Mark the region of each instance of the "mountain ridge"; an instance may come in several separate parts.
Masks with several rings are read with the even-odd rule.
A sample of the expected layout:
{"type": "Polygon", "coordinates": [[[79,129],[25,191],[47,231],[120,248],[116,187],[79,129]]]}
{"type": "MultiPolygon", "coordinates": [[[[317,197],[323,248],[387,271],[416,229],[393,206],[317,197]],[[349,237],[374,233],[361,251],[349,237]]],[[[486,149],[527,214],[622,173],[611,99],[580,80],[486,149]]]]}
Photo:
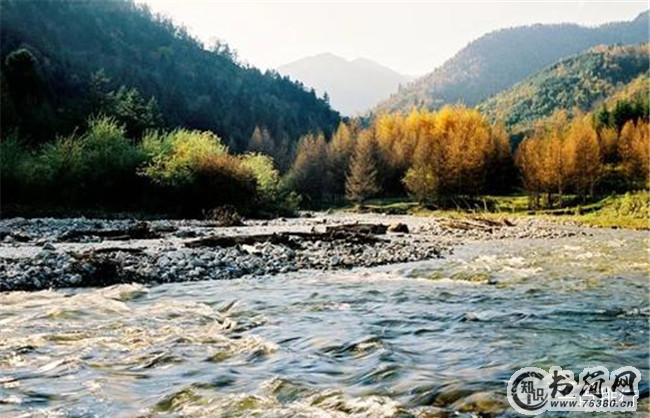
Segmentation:
{"type": "MultiPolygon", "coordinates": [[[[332,132],[339,123],[339,115],[326,103],[299,85],[271,71],[263,72],[255,68],[239,63],[228,45],[220,43],[207,47],[169,19],[151,12],[148,7],[129,0],[107,2],[43,1],[38,2],[3,0],[0,26],[3,100],[2,124],[3,132],[9,132],[16,126],[24,136],[39,138],[68,133],[83,125],[88,116],[103,111],[96,103],[99,96],[107,96],[123,87],[134,90],[133,96],[156,100],[166,126],[215,131],[237,151],[244,150],[256,126],[265,127],[277,141],[296,142],[299,136],[312,131],[332,132]],[[32,75],[31,92],[25,92],[25,64],[32,75]],[[6,60],[12,54],[19,59],[6,60]]],[[[140,103],[131,103],[133,109],[140,103]]]]}
{"type": "Polygon", "coordinates": [[[500,120],[512,129],[520,129],[550,115],[557,110],[566,110],[571,112],[574,108],[584,112],[593,110],[594,106],[628,86],[640,77],[647,76],[650,66],[648,59],[650,52],[650,43],[636,46],[596,46],[582,53],[563,59],[479,104],[478,109],[493,120],[500,120]]]}
{"type": "Polygon", "coordinates": [[[413,107],[437,108],[444,104],[462,103],[472,107],[559,60],[597,45],[632,44],[648,41],[649,12],[640,13],[634,20],[608,23],[593,27],[582,26],[570,23],[552,24],[539,24],[499,29],[488,33],[469,43],[451,58],[429,73],[415,80],[377,106],[374,111],[406,111],[413,107]]]}

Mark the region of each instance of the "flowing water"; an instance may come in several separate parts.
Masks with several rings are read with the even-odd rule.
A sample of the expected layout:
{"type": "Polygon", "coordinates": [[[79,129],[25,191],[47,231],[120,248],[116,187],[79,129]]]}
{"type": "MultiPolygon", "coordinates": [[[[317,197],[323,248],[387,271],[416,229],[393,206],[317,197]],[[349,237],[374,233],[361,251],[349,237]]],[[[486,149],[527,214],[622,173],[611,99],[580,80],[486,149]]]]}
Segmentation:
{"type": "Polygon", "coordinates": [[[302,272],[265,278],[171,284],[158,286],[121,285],[108,288],[6,293],[0,295],[0,416],[194,416],[444,416],[451,413],[513,414],[505,399],[506,383],[513,371],[525,366],[562,366],[578,374],[584,367],[602,365],[611,370],[628,364],[642,371],[640,407],[647,413],[649,366],[648,334],[649,294],[648,234],[642,232],[594,230],[594,236],[552,240],[523,240],[465,245],[445,259],[397,266],[341,272],[302,272]]]}

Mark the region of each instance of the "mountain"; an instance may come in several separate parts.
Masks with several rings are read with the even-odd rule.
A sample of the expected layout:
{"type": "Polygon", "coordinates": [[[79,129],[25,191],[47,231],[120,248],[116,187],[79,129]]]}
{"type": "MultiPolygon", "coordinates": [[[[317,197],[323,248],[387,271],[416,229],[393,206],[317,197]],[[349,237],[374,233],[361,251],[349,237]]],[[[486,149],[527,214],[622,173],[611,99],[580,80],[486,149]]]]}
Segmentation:
{"type": "Polygon", "coordinates": [[[378,111],[407,110],[414,106],[436,108],[446,103],[462,103],[473,106],[565,57],[584,51],[596,45],[633,44],[648,41],[649,12],[644,12],[632,21],[611,23],[595,27],[585,27],[574,24],[542,24],[498,30],[485,35],[472,42],[434,71],[416,80],[376,107],[378,111]]]}
{"type": "Polygon", "coordinates": [[[119,102],[120,110],[124,114],[144,112],[143,108],[158,109],[166,128],[181,126],[194,129],[212,130],[227,141],[236,151],[244,148],[256,126],[266,129],[276,140],[293,141],[306,132],[315,131],[331,132],[339,124],[339,115],[324,101],[298,84],[274,72],[265,72],[239,63],[230,48],[224,44],[216,44],[209,48],[190,36],[185,29],[129,0],[113,1],[66,1],[60,0],[22,1],[2,0],[0,20],[2,103],[2,133],[19,130],[21,136],[39,140],[75,130],[92,112],[103,112],[102,102],[108,99],[119,102]]]}
{"type": "MultiPolygon", "coordinates": [[[[613,95],[620,90],[630,90],[627,86],[638,78],[648,74],[650,48],[648,44],[633,46],[602,46],[594,47],[583,53],[564,59],[480,104],[477,108],[493,119],[503,121],[512,128],[521,127],[548,116],[557,110],[564,109],[570,111],[575,108],[585,111],[591,110],[596,104],[613,95]]],[[[631,96],[632,92],[626,92],[625,97],[631,96]]]]}
{"type": "Polygon", "coordinates": [[[348,60],[329,53],[323,53],[315,56],[307,57],[279,67],[277,71],[301,82],[305,85],[314,88],[321,96],[327,91],[332,107],[346,115],[355,115],[365,112],[377,104],[381,100],[398,91],[401,85],[408,83],[413,77],[400,74],[371,60],[363,58],[348,60]]]}

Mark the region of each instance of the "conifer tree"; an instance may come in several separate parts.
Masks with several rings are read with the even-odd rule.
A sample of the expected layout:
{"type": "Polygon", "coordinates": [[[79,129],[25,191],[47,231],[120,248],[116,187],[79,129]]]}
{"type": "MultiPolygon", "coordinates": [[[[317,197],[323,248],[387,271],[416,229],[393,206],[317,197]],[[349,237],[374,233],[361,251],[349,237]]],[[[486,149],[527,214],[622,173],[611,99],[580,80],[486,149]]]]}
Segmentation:
{"type": "Polygon", "coordinates": [[[361,205],[380,191],[378,180],[376,148],[377,146],[374,136],[370,131],[364,131],[357,141],[354,154],[351,160],[348,174],[346,180],[346,195],[349,200],[361,205]]]}
{"type": "Polygon", "coordinates": [[[345,184],[347,171],[350,164],[350,160],[354,154],[355,148],[355,141],[353,137],[358,133],[358,127],[354,126],[349,126],[345,123],[341,123],[328,145],[328,154],[329,172],[331,189],[331,193],[335,195],[343,195],[345,191],[345,184]]]}

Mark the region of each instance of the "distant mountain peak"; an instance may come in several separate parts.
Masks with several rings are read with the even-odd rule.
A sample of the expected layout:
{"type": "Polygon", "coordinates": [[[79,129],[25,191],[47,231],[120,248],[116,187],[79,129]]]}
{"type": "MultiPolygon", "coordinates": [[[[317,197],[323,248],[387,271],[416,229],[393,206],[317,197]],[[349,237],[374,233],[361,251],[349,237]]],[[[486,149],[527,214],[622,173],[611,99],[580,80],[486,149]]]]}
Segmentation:
{"type": "Polygon", "coordinates": [[[302,82],[305,86],[314,88],[319,94],[328,93],[332,107],[346,115],[355,115],[363,113],[370,109],[380,101],[398,90],[400,85],[408,83],[412,77],[397,72],[368,58],[362,57],[349,60],[328,52],[324,52],[297,60],[277,68],[281,74],[287,75],[294,80],[302,82]]]}

